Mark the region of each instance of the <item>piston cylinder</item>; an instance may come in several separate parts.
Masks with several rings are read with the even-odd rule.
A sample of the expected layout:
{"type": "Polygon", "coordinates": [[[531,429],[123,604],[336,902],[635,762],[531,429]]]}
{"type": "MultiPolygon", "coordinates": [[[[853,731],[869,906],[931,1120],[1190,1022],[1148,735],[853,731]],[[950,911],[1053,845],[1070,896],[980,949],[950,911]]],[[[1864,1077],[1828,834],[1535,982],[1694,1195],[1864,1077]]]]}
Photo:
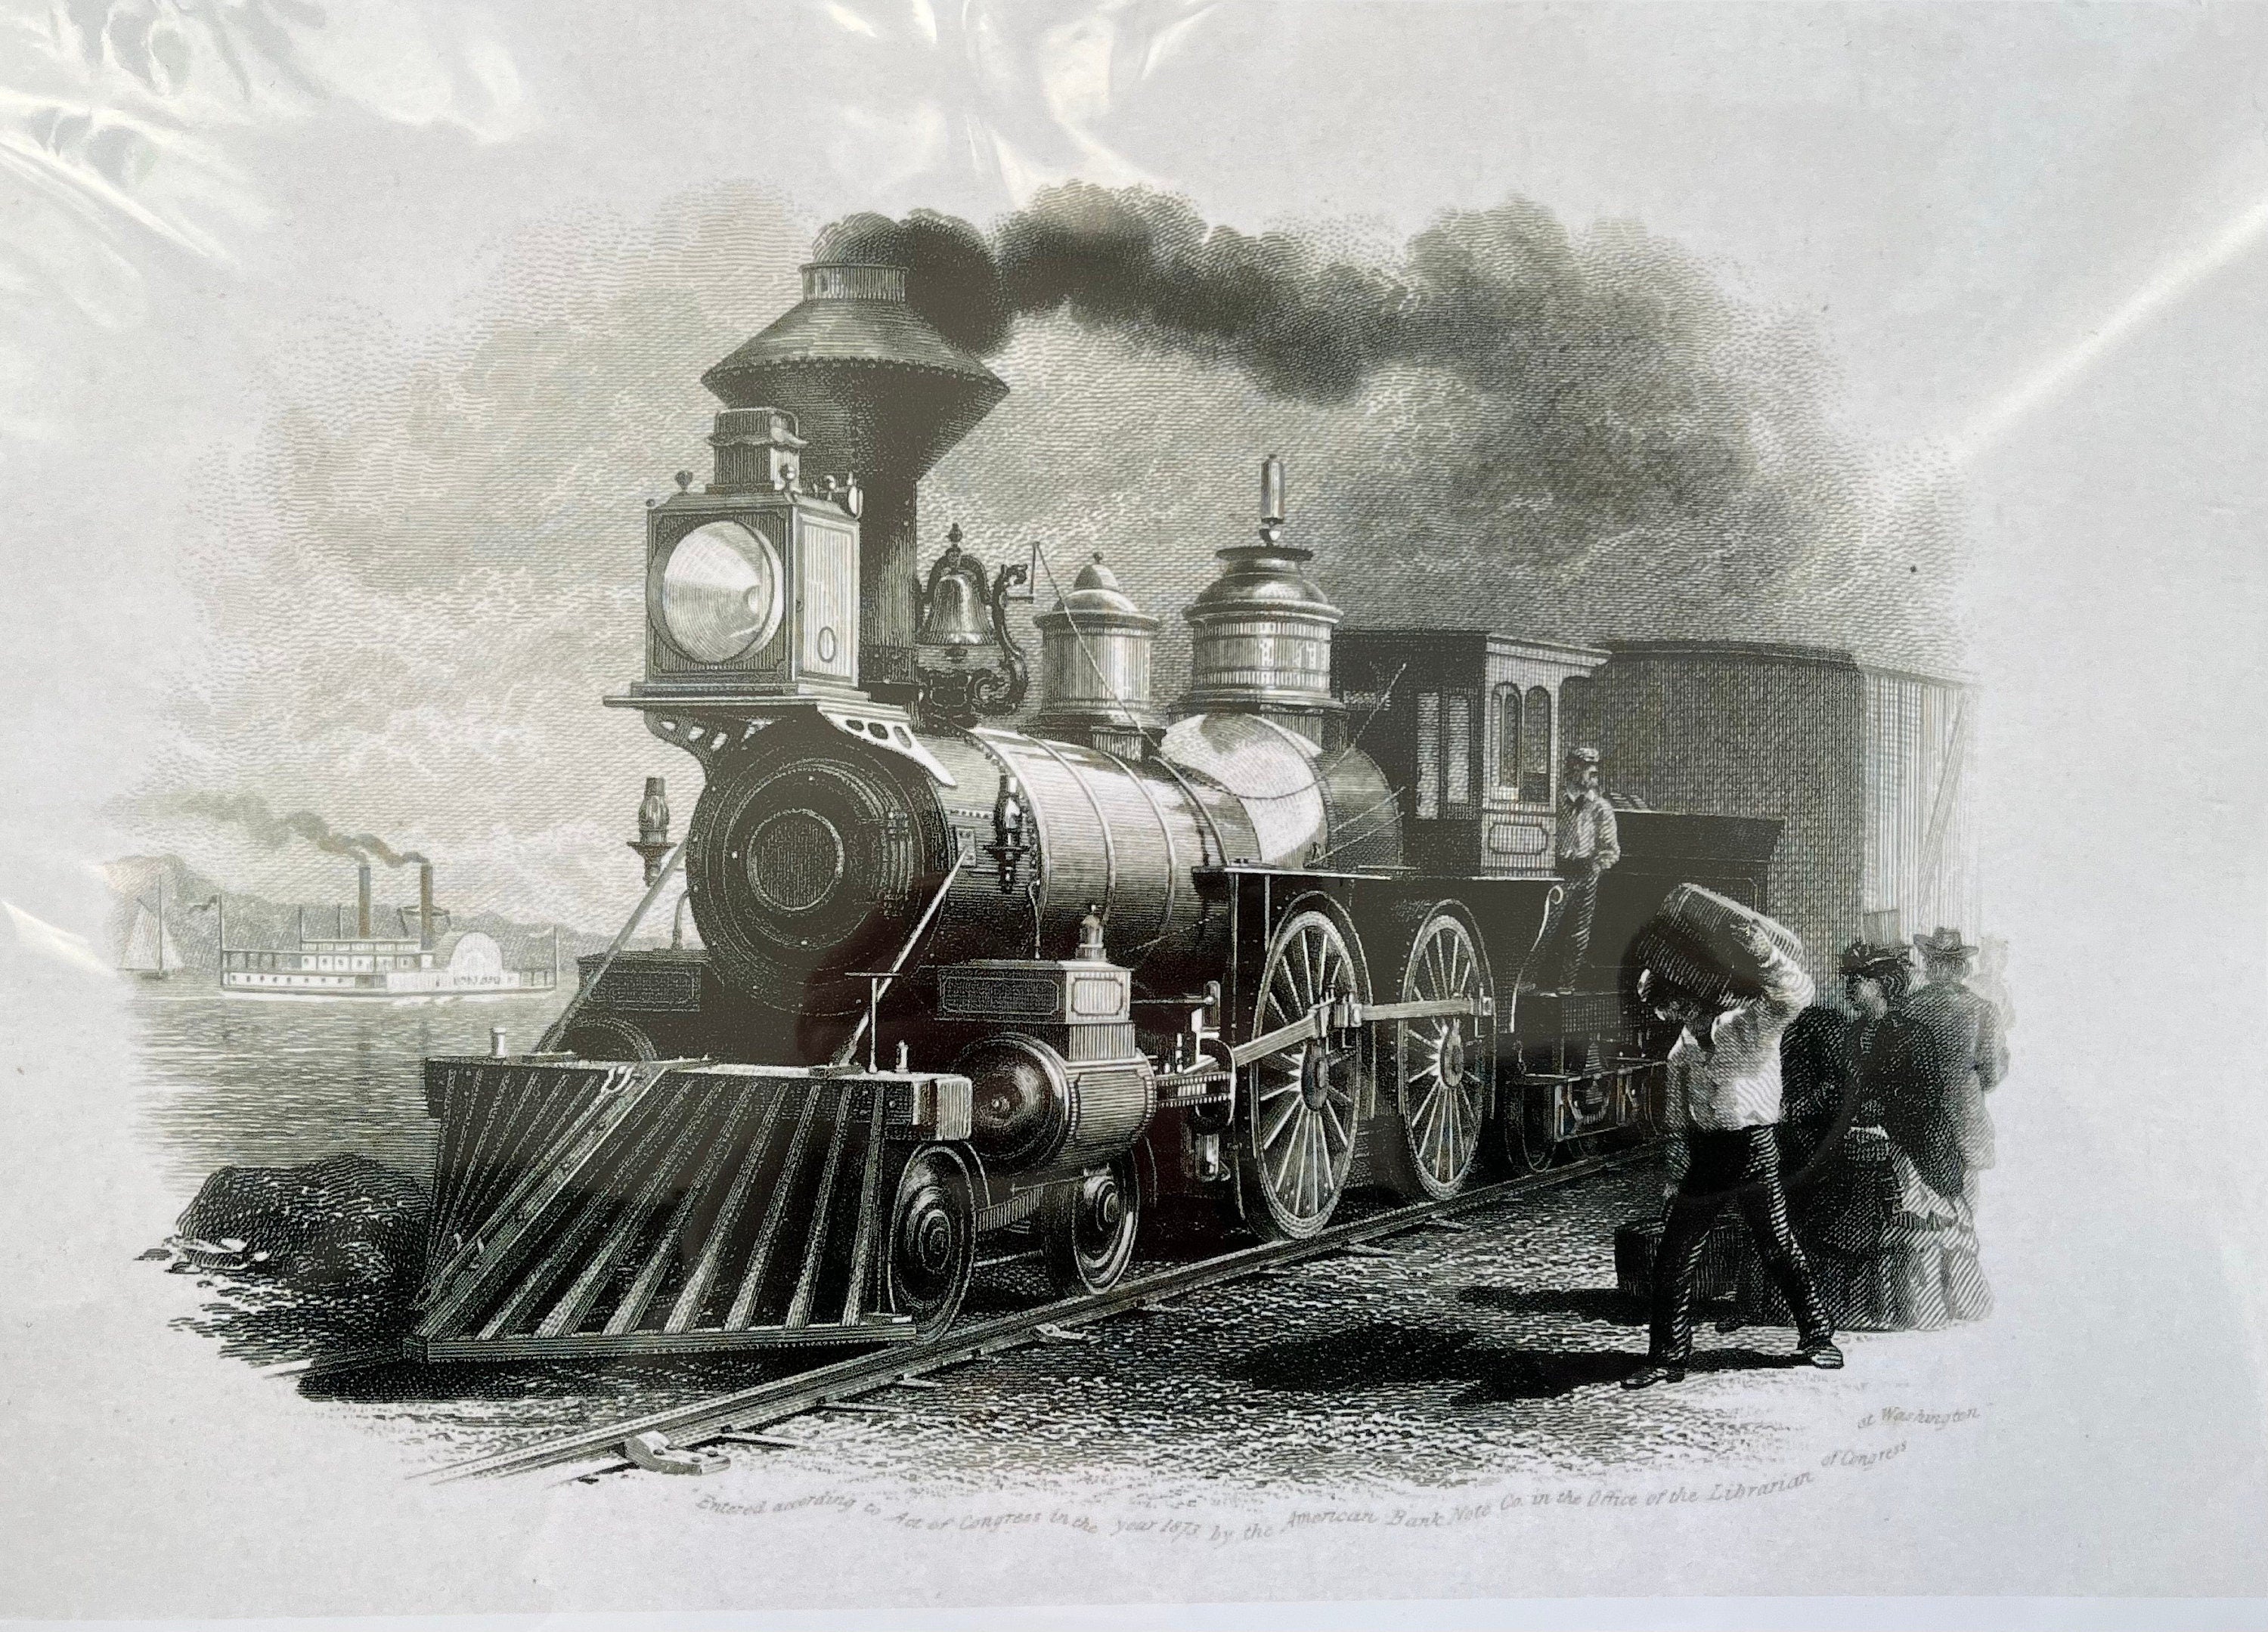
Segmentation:
{"type": "Polygon", "coordinates": [[[1009,1033],[983,1040],[965,1049],[954,1069],[974,1084],[971,1142],[989,1164],[1005,1173],[1093,1167],[1124,1153],[1141,1136],[1156,1108],[1155,1077],[1146,1059],[1139,1058],[1074,1068],[1049,1044],[1023,1033],[1009,1033]]]}

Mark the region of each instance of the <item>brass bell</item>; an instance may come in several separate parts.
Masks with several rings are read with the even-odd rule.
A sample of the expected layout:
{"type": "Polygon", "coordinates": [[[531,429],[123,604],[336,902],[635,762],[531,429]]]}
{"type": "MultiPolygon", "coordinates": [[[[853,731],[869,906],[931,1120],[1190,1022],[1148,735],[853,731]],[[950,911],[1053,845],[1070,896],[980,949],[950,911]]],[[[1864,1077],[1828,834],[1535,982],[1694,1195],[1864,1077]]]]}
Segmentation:
{"type": "Polygon", "coordinates": [[[961,531],[956,524],[948,530],[946,551],[932,567],[923,597],[922,616],[916,641],[919,646],[947,648],[980,648],[993,645],[988,574],[981,561],[961,548],[961,531]]]}

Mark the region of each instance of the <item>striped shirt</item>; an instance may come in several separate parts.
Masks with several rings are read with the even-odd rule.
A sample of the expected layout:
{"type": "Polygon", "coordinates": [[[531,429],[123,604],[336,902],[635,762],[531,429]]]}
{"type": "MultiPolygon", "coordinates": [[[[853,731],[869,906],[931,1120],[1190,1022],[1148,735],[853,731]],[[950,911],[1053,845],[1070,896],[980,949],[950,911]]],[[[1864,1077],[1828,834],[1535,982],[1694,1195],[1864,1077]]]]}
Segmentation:
{"type": "Polygon", "coordinates": [[[1817,995],[1811,977],[1761,935],[1750,945],[1761,954],[1763,994],[1720,1012],[1710,1022],[1705,1043],[1688,1026],[1669,1053],[1667,1120],[1672,1130],[1724,1131],[1776,1124],[1782,1115],[1782,1081],[1779,1055],[1780,1034],[1817,995]]]}
{"type": "Polygon", "coordinates": [[[1594,861],[1602,872],[1614,866],[1621,856],[1616,819],[1610,803],[1596,790],[1575,790],[1566,796],[1558,826],[1557,856],[1559,862],[1594,861]]]}

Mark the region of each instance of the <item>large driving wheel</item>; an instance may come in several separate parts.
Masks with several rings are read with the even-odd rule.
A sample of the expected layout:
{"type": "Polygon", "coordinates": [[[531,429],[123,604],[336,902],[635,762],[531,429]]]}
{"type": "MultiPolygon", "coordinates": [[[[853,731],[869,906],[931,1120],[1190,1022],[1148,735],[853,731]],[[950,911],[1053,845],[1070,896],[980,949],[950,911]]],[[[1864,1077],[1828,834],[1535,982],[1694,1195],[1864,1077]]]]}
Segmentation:
{"type": "MultiPolygon", "coordinates": [[[[1396,1115],[1393,1130],[1380,1130],[1383,1174],[1403,1196],[1412,1202],[1445,1199],[1463,1188],[1480,1155],[1491,1100],[1490,1022],[1476,1013],[1396,1021],[1387,1046],[1394,1075],[1396,1115]]],[[[1424,912],[1403,960],[1399,1001],[1409,1003],[1464,999],[1481,1008],[1491,994],[1491,981],[1476,933],[1461,912],[1445,903],[1424,912]]]]}
{"type": "Polygon", "coordinates": [[[1057,1290],[1067,1295],[1101,1292],[1117,1283],[1131,1261],[1141,1220],[1142,1187],[1136,1155],[1130,1151],[1101,1168],[1054,1190],[1042,1209],[1041,1233],[1049,1275],[1057,1290]]]}
{"type": "MultiPolygon", "coordinates": [[[[1241,1083],[1240,1189],[1245,1223],[1266,1238],[1300,1239],[1323,1229],[1341,1198],[1353,1155],[1357,1108],[1366,1063],[1362,1032],[1359,1027],[1293,1042],[1249,1064],[1241,1083]]],[[[1336,908],[1322,898],[1308,898],[1309,904],[1296,903],[1271,936],[1262,969],[1250,1035],[1258,1037],[1344,1000],[1367,1002],[1370,985],[1359,945],[1336,908]]]]}
{"type": "Polygon", "coordinates": [[[902,1171],[892,1208],[886,1267],[887,1310],[913,1319],[918,1336],[926,1339],[940,1334],[953,1321],[969,1284],[975,1265],[976,1215],[969,1172],[963,1158],[948,1146],[932,1144],[915,1151],[902,1171]]]}

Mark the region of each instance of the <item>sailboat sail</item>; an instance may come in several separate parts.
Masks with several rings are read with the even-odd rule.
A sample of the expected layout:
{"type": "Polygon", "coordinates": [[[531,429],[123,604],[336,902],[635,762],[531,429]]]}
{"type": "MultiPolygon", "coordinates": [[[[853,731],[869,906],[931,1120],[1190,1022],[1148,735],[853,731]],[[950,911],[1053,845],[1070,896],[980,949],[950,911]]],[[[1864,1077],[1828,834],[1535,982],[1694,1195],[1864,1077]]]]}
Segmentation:
{"type": "Polygon", "coordinates": [[[155,903],[137,896],[120,967],[127,972],[157,975],[168,974],[182,969],[184,960],[166,912],[162,897],[155,903]]]}
{"type": "Polygon", "coordinates": [[[137,899],[134,917],[129,931],[121,968],[133,972],[154,972],[171,964],[161,965],[159,959],[167,949],[165,942],[170,938],[157,915],[149,903],[137,899]]]}

